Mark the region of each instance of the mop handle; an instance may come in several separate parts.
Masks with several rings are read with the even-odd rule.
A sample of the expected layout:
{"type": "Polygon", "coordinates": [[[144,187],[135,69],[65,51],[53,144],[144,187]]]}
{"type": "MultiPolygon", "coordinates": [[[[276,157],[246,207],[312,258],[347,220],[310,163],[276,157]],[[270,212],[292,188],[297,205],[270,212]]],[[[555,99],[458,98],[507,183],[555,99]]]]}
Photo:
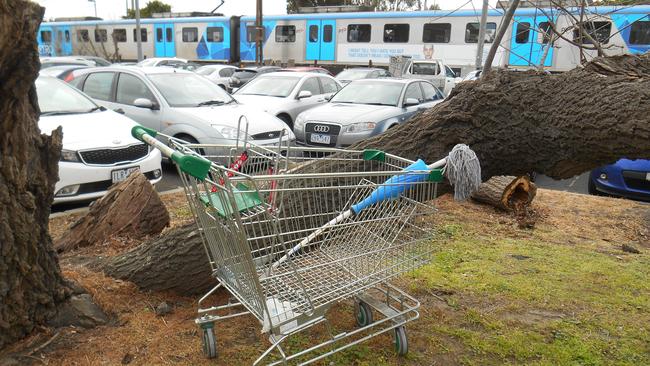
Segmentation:
{"type": "MultiPolygon", "coordinates": [[[[350,217],[355,213],[353,209],[349,209],[336,217],[313,232],[299,243],[293,247],[290,251],[274,263],[271,268],[276,269],[279,265],[285,261],[291,256],[301,249],[305,247],[326,229],[337,224],[342,221],[350,217]]],[[[429,171],[430,170],[444,166],[446,163],[446,158],[444,158],[431,164],[426,166],[429,171]]]]}

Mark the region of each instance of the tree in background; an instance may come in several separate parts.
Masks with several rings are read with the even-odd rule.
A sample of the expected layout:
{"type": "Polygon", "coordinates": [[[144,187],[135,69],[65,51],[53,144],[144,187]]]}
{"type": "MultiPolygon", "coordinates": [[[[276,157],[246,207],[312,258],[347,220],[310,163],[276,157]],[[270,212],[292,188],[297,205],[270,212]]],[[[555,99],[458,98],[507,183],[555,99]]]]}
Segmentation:
{"type": "MultiPolygon", "coordinates": [[[[162,13],[171,12],[171,5],[166,4],[158,0],[154,0],[147,3],[145,7],[140,9],[140,18],[151,18],[154,13],[162,13]]],[[[124,18],[127,19],[135,19],[135,9],[128,9],[127,14],[124,18]]]]}
{"type": "Polygon", "coordinates": [[[360,1],[348,0],[287,0],[287,13],[297,13],[299,7],[307,7],[330,6],[354,5],[358,5],[360,1]]]}

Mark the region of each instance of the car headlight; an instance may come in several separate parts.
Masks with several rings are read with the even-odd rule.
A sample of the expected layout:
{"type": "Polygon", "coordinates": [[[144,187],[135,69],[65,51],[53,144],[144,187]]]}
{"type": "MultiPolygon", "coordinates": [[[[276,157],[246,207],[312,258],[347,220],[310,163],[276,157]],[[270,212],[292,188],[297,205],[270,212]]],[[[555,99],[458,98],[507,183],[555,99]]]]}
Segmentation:
{"type": "Polygon", "coordinates": [[[72,162],[81,162],[77,151],[63,149],[61,152],[61,155],[60,159],[61,161],[72,162]]]}
{"type": "Polygon", "coordinates": [[[303,130],[305,125],[306,119],[301,113],[296,119],[294,123],[294,130],[303,130]]]}
{"type": "Polygon", "coordinates": [[[234,140],[238,138],[242,140],[246,137],[250,140],[250,135],[246,135],[245,131],[238,130],[238,129],[230,126],[218,125],[212,124],[211,126],[215,129],[226,139],[234,140]]]}
{"type": "Polygon", "coordinates": [[[354,123],[347,126],[344,130],[345,133],[362,133],[371,131],[375,129],[376,125],[376,123],[372,122],[360,122],[358,123],[354,123]]]}

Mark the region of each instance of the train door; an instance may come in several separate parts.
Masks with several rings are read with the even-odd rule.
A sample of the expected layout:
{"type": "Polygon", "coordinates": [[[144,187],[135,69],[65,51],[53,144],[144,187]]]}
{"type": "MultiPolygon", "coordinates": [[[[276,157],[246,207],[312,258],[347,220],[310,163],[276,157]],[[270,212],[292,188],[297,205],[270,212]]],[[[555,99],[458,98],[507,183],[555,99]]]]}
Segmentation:
{"type": "Polygon", "coordinates": [[[52,27],[48,26],[41,26],[38,32],[37,37],[39,56],[56,56],[54,49],[53,42],[53,31],[52,27]]]}
{"type": "Polygon", "coordinates": [[[176,55],[175,46],[174,27],[173,23],[160,23],[154,25],[155,39],[155,57],[175,57],[176,55]]]}
{"type": "Polygon", "coordinates": [[[552,33],[548,17],[544,16],[515,16],[514,18],[509,60],[509,65],[514,66],[538,66],[544,57],[544,66],[552,66],[553,48],[550,43],[552,33]]]}
{"type": "Polygon", "coordinates": [[[72,47],[71,34],[71,30],[69,26],[62,26],[56,28],[56,46],[57,44],[56,52],[59,57],[65,55],[67,56],[72,55],[72,47]]]}
{"type": "Polygon", "coordinates": [[[336,37],[335,28],[335,20],[308,20],[306,24],[307,29],[306,30],[307,35],[306,40],[306,51],[305,60],[312,61],[316,60],[323,61],[333,61],[335,58],[335,41],[336,37]]]}

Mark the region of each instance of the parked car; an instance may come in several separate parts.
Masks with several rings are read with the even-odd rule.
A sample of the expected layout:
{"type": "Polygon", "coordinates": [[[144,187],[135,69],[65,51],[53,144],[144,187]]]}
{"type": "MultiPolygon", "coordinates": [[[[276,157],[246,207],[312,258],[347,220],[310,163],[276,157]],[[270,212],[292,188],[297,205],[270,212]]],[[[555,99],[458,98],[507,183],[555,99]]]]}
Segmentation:
{"type": "Polygon", "coordinates": [[[41,69],[45,69],[51,67],[57,66],[72,65],[79,65],[91,67],[106,66],[112,65],[111,63],[104,59],[99,57],[93,56],[61,56],[57,57],[40,57],[41,69]]]}
{"type": "Polygon", "coordinates": [[[41,131],[49,134],[61,125],[63,132],[63,147],[59,164],[59,179],[55,186],[54,203],[94,199],[102,196],[112,184],[127,178],[134,171],[140,171],[154,184],[161,180],[162,175],[160,151],[149,147],[131,136],[131,128],[137,124],[126,117],[99,106],[80,91],[53,77],[40,75],[35,82],[39,106],[41,112],[38,124],[41,131]]]}
{"type": "Polygon", "coordinates": [[[354,68],[346,69],[337,74],[336,78],[342,85],[346,85],[352,81],[362,79],[376,78],[383,77],[390,77],[391,75],[387,70],[380,68],[363,68],[354,68]]]}
{"type": "Polygon", "coordinates": [[[172,57],[155,57],[153,58],[148,58],[141,61],[136,64],[137,66],[146,67],[164,66],[177,64],[180,63],[188,63],[188,60],[180,58],[172,57]]]}
{"type": "Polygon", "coordinates": [[[469,72],[462,80],[462,81],[466,81],[477,80],[480,78],[482,71],[483,70],[476,70],[469,72]]]}
{"type": "Polygon", "coordinates": [[[332,76],[331,72],[324,68],[315,66],[301,66],[297,67],[294,67],[284,68],[278,71],[300,72],[308,72],[324,74],[332,76]]]}
{"type": "Polygon", "coordinates": [[[165,67],[111,67],[86,69],[71,82],[85,92],[103,106],[124,114],[144,126],[192,143],[211,144],[233,144],[238,135],[244,137],[245,128],[237,129],[240,116],[244,115],[249,122],[248,131],[250,138],[260,145],[277,144],[282,130],[289,131],[284,140],[294,140],[293,135],[287,125],[277,118],[262,111],[256,106],[245,106],[240,104],[221,88],[193,72],[165,67]]]}
{"type": "Polygon", "coordinates": [[[429,81],[443,92],[446,97],[453,87],[462,80],[456,72],[442,60],[438,59],[428,59],[426,60],[408,60],[402,65],[394,65],[401,68],[401,75],[395,74],[404,78],[423,79],[429,81]]]}
{"type": "Polygon", "coordinates": [[[55,77],[65,81],[69,81],[73,79],[73,71],[77,70],[90,67],[85,65],[60,65],[58,66],[49,67],[40,71],[40,75],[46,75],[55,77]]]}
{"type": "Polygon", "coordinates": [[[276,72],[268,74],[261,75],[252,80],[232,95],[240,102],[257,108],[261,108],[283,120],[287,125],[292,126],[295,119],[301,112],[327,102],[328,98],[341,89],[340,84],[331,76],[313,73],[295,72],[276,72]]]}
{"type": "Polygon", "coordinates": [[[231,92],[230,82],[230,78],[239,68],[229,65],[205,65],[196,70],[196,73],[205,77],[225,90],[231,92]]]}
{"type": "Polygon", "coordinates": [[[345,147],[363,139],[382,133],[391,128],[404,122],[417,112],[431,107],[445,99],[442,92],[427,81],[414,79],[364,79],[352,82],[331,98],[329,102],[300,114],[294,123],[294,132],[296,136],[296,142],[303,145],[333,147],[345,147]]]}
{"type": "Polygon", "coordinates": [[[588,185],[588,190],[590,194],[604,194],[617,196],[646,201],[650,201],[650,160],[638,159],[640,160],[619,159],[616,163],[595,169],[591,172],[588,185]]]}
{"type": "Polygon", "coordinates": [[[261,67],[251,67],[237,70],[233,74],[230,80],[230,84],[231,88],[236,89],[241,87],[248,82],[259,75],[267,73],[279,71],[281,67],[273,66],[263,66],[261,67]]]}

